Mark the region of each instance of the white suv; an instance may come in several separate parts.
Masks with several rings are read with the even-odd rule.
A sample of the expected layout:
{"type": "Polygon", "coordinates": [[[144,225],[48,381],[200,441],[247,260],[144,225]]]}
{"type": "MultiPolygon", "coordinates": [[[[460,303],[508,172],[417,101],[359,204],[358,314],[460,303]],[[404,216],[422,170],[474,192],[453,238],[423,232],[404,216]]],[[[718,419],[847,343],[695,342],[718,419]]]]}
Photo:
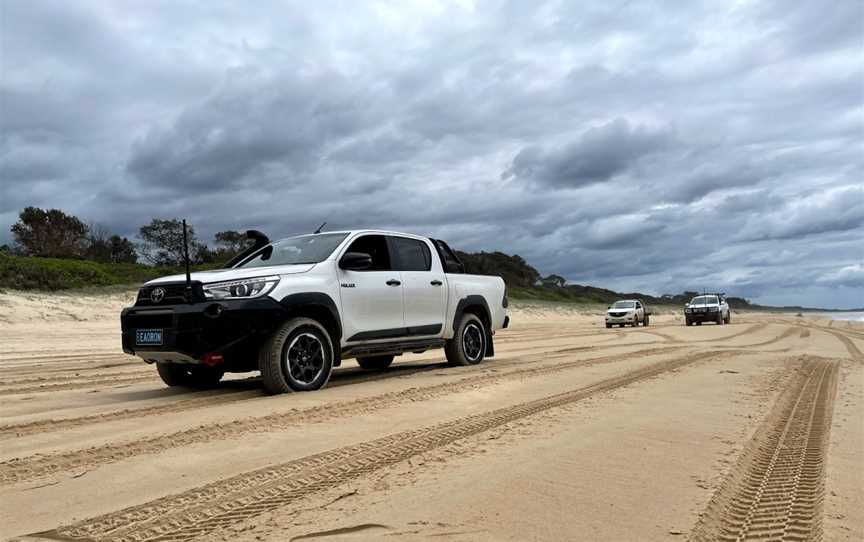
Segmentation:
{"type": "Polygon", "coordinates": [[[731,311],[724,295],[722,294],[706,294],[692,298],[685,306],[685,321],[687,326],[695,325],[700,325],[704,322],[714,322],[719,325],[728,324],[731,322],[731,311]]]}

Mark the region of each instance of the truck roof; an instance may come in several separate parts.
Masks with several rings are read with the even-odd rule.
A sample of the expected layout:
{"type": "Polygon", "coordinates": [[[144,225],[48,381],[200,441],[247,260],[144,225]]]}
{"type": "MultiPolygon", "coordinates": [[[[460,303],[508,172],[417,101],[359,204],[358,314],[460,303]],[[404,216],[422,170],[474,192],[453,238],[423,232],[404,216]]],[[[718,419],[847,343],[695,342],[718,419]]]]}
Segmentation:
{"type": "Polygon", "coordinates": [[[349,235],[361,233],[377,234],[382,235],[395,235],[419,239],[430,239],[427,237],[409,233],[385,230],[365,229],[358,229],[356,230],[345,230],[323,231],[319,233],[298,234],[279,238],[278,240],[287,239],[296,237],[317,235],[326,234],[345,234],[349,235]]]}

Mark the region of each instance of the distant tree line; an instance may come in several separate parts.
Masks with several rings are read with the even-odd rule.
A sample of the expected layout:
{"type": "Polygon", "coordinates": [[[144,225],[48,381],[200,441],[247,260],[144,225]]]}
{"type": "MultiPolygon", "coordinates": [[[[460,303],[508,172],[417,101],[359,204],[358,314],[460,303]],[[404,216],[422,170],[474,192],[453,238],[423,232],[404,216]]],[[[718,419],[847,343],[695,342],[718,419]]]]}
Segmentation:
{"type": "MultiPolygon", "coordinates": [[[[28,207],[19,213],[19,220],[10,228],[14,238],[14,246],[0,245],[0,252],[14,255],[89,260],[105,263],[135,263],[141,260],[149,265],[176,267],[184,263],[184,253],[182,221],[176,218],[165,219],[155,218],[138,229],[138,243],[111,232],[104,226],[94,223],[87,224],[77,217],[56,209],[46,210],[34,207],[28,207]]],[[[558,275],[543,276],[520,256],[496,252],[467,253],[456,251],[468,273],[501,276],[509,287],[554,292],[561,298],[604,303],[623,298],[640,298],[649,303],[675,304],[682,305],[700,293],[687,291],[676,295],[668,294],[658,297],[637,293],[622,293],[602,288],[567,283],[566,279],[558,275]]],[[[187,224],[187,233],[190,261],[194,264],[216,264],[227,261],[247,247],[249,242],[243,233],[231,230],[220,231],[214,235],[212,248],[198,240],[194,226],[187,224]]],[[[736,309],[750,306],[749,300],[728,296],[729,304],[736,309]]]]}
{"type": "MultiPolygon", "coordinates": [[[[95,223],[87,224],[79,218],[57,209],[42,209],[34,207],[27,207],[19,213],[19,220],[10,228],[15,244],[0,246],[0,252],[13,255],[88,260],[104,263],[136,263],[140,260],[155,266],[178,266],[184,262],[184,251],[182,221],[176,218],[168,219],[155,218],[139,228],[139,244],[113,233],[105,226],[95,223]]],[[[244,233],[228,230],[215,233],[213,249],[198,241],[194,226],[186,224],[190,262],[194,264],[207,264],[227,261],[248,246],[244,233]]]]}

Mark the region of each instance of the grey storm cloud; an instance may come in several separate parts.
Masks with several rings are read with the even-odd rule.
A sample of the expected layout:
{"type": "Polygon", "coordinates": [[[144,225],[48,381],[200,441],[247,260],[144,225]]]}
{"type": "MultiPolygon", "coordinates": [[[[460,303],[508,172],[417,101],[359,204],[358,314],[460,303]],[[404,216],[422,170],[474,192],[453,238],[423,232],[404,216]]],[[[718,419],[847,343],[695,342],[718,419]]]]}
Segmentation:
{"type": "Polygon", "coordinates": [[[606,181],[629,170],[642,157],[668,147],[672,141],[671,133],[666,129],[654,130],[643,127],[631,127],[625,119],[617,119],[606,124],[588,129],[577,141],[552,150],[544,150],[536,146],[524,147],[514,158],[511,167],[503,173],[503,177],[530,180],[549,185],[573,188],[593,183],[606,181]]]}
{"type": "Polygon", "coordinates": [[[839,306],[863,305],[864,171],[864,3],[853,0],[822,4],[773,0],[731,4],[722,2],[517,2],[501,0],[377,3],[317,3],[204,1],[127,3],[38,1],[0,3],[0,243],[11,242],[9,228],[23,206],[58,207],[132,237],[151,217],[186,217],[206,239],[221,229],[262,229],[275,236],[310,231],[326,220],[332,228],[375,227],[412,231],[443,237],[462,250],[498,250],[519,254],[545,273],[557,273],[572,281],[656,294],[706,286],[765,302],[839,306]]]}

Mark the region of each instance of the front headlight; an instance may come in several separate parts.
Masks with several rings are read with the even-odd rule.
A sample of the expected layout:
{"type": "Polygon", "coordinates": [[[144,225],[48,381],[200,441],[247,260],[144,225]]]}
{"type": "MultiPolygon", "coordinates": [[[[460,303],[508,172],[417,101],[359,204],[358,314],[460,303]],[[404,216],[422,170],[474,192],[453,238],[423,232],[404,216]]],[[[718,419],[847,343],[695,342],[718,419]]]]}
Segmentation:
{"type": "Polygon", "coordinates": [[[685,308],[685,313],[690,313],[693,311],[689,308],[685,308]]]}
{"type": "Polygon", "coordinates": [[[260,297],[268,293],[279,283],[279,276],[268,276],[266,277],[260,277],[213,283],[203,285],[204,294],[207,299],[248,299],[260,297]]]}

